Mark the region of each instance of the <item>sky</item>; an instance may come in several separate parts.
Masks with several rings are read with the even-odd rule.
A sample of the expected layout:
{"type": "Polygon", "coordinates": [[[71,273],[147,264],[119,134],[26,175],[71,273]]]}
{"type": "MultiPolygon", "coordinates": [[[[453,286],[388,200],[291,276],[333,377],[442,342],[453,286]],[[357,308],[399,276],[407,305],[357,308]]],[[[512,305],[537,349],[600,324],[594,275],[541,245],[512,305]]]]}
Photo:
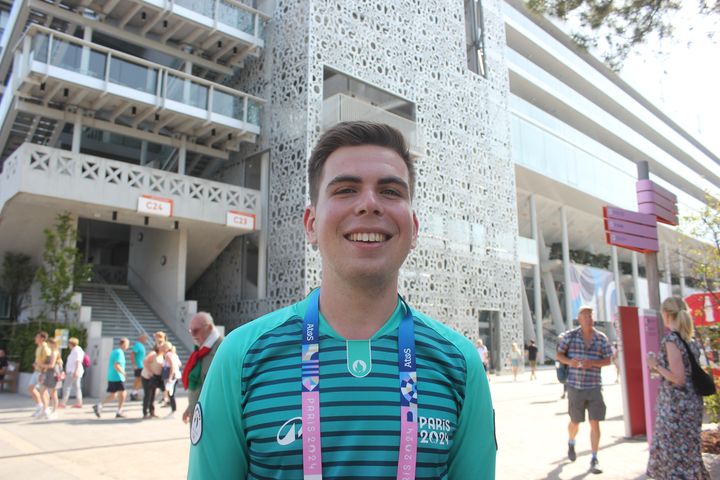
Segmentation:
{"type": "Polygon", "coordinates": [[[653,41],[637,49],[626,61],[620,75],[640,93],[655,104],[674,121],[704,144],[720,157],[720,15],[697,16],[697,2],[686,0],[684,9],[674,19],[675,31],[674,40],[653,41]],[[713,40],[707,37],[709,32],[717,32],[713,40]]]}

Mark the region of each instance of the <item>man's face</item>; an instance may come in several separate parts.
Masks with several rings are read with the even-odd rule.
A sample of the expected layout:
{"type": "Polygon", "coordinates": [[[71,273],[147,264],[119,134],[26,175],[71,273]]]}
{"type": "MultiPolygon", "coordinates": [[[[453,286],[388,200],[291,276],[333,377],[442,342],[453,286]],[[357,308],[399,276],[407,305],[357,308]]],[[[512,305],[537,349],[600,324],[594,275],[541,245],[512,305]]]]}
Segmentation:
{"type": "Polygon", "coordinates": [[[35,337],[35,341],[36,345],[41,345],[44,341],[43,337],[40,335],[36,335],[35,337]]]}
{"type": "Polygon", "coordinates": [[[592,310],[585,309],[578,313],[578,320],[581,327],[585,328],[589,328],[593,326],[592,310]]]}
{"type": "Polygon", "coordinates": [[[212,330],[212,326],[206,323],[202,318],[198,317],[193,317],[190,322],[189,327],[189,333],[190,333],[194,343],[199,346],[202,346],[210,334],[212,330]]]}
{"type": "Polygon", "coordinates": [[[415,247],[418,230],[418,221],[412,209],[409,187],[409,175],[407,167],[400,156],[391,149],[372,145],[339,148],[328,157],[321,175],[317,202],[306,209],[304,219],[305,230],[309,242],[319,247],[323,262],[323,278],[327,274],[334,279],[379,281],[396,278],[399,270],[410,250],[415,247]]]}

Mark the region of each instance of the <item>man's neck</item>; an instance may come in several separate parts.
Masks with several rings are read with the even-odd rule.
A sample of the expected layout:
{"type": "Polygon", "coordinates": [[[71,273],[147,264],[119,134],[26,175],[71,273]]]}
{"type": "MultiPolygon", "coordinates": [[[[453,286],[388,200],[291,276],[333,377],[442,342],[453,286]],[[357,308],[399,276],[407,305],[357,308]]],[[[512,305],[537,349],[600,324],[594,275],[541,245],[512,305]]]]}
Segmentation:
{"type": "Polygon", "coordinates": [[[320,295],[320,310],[328,323],[337,333],[349,340],[362,340],[371,338],[386,322],[397,306],[397,283],[395,282],[388,287],[378,288],[360,288],[329,280],[324,277],[320,295]]]}

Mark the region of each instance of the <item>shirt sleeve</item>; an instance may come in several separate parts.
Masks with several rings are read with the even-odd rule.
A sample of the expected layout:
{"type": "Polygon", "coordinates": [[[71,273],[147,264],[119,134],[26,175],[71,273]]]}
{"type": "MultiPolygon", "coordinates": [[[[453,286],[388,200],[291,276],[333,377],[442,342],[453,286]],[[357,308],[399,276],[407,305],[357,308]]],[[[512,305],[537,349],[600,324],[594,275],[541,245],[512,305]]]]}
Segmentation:
{"type": "Polygon", "coordinates": [[[243,479],[247,478],[249,453],[245,436],[242,415],[242,364],[246,348],[234,341],[239,337],[230,335],[220,346],[212,361],[195,410],[201,414],[194,416],[191,428],[191,442],[188,472],[188,479],[206,480],[215,479],[243,479]]]}
{"type": "Polygon", "coordinates": [[[458,421],[458,426],[453,439],[453,444],[449,453],[449,479],[494,479],[495,475],[497,443],[496,445],[494,412],[488,382],[478,355],[472,349],[472,344],[467,348],[460,347],[465,357],[467,368],[467,379],[465,397],[458,421]]]}
{"type": "Polygon", "coordinates": [[[569,346],[570,334],[564,334],[566,335],[562,336],[557,346],[557,352],[559,352],[567,356],[568,350],[569,350],[569,346]]]}

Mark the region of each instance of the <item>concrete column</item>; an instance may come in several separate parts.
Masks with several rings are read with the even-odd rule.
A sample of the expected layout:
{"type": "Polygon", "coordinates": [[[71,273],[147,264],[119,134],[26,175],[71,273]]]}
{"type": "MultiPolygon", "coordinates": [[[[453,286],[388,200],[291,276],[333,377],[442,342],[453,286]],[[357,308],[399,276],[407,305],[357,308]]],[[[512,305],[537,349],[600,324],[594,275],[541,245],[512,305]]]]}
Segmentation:
{"type": "Polygon", "coordinates": [[[71,152],[76,154],[80,153],[82,133],[82,114],[78,110],[75,115],[71,148],[71,152]]]}
{"type": "Polygon", "coordinates": [[[538,261],[533,267],[534,308],[535,314],[536,339],[538,350],[539,359],[544,360],[544,341],[543,326],[541,284],[541,277],[540,264],[542,257],[540,250],[540,239],[535,199],[534,193],[529,196],[532,232],[532,236],[536,241],[536,246],[538,253],[538,261]]]}
{"type": "Polygon", "coordinates": [[[632,254],[632,271],[634,294],[635,302],[635,306],[640,307],[640,301],[639,297],[640,293],[639,268],[638,263],[638,256],[637,252],[633,251],[632,254]]]}
{"type": "MultiPolygon", "coordinates": [[[[183,103],[190,104],[191,88],[191,84],[190,80],[185,80],[184,78],[183,83],[183,103]]],[[[186,61],[183,71],[190,76],[192,73],[192,62],[186,61]]]]}
{"type": "Polygon", "coordinates": [[[686,288],[685,278],[684,261],[680,251],[678,249],[677,256],[678,254],[679,270],[680,290],[680,294],[683,298],[687,295],[686,288]]]}
{"type": "MultiPolygon", "coordinates": [[[[612,267],[616,289],[617,306],[624,306],[622,288],[620,280],[619,261],[618,263],[617,247],[613,245],[611,248],[611,259],[612,267]]],[[[611,342],[616,340],[617,336],[615,329],[615,325],[611,319],[616,315],[620,316],[618,312],[605,312],[609,315],[610,325],[608,329],[608,335],[611,342]]]]}
{"type": "MultiPolygon", "coordinates": [[[[82,73],[86,74],[89,70],[90,62],[90,55],[91,51],[89,47],[83,46],[81,56],[80,68],[82,73]]],[[[85,25],[83,33],[83,40],[87,42],[92,42],[92,33],[93,31],[91,27],[85,25]]]]}
{"type": "Polygon", "coordinates": [[[148,143],[145,139],[141,141],[140,152],[140,157],[139,161],[140,166],[145,166],[147,163],[147,151],[148,143]]]}
{"type": "Polygon", "coordinates": [[[663,249],[664,253],[664,257],[665,281],[670,287],[670,292],[672,296],[672,278],[671,271],[670,256],[670,252],[669,248],[666,244],[663,249]]]}
{"type": "Polygon", "coordinates": [[[258,289],[257,287],[258,298],[265,298],[267,289],[267,254],[268,232],[269,201],[270,165],[270,153],[262,154],[261,163],[261,183],[260,187],[261,195],[261,216],[259,237],[258,246],[258,289]]]}
{"type": "Polygon", "coordinates": [[[177,174],[185,175],[186,164],[187,148],[187,139],[186,135],[181,135],[181,145],[178,152],[178,169],[177,174]]]}
{"type": "Polygon", "coordinates": [[[573,318],[572,309],[572,290],[570,268],[569,239],[567,220],[567,207],[562,205],[561,210],[562,242],[562,254],[565,296],[565,322],[568,329],[572,328],[572,322],[573,318]]]}

